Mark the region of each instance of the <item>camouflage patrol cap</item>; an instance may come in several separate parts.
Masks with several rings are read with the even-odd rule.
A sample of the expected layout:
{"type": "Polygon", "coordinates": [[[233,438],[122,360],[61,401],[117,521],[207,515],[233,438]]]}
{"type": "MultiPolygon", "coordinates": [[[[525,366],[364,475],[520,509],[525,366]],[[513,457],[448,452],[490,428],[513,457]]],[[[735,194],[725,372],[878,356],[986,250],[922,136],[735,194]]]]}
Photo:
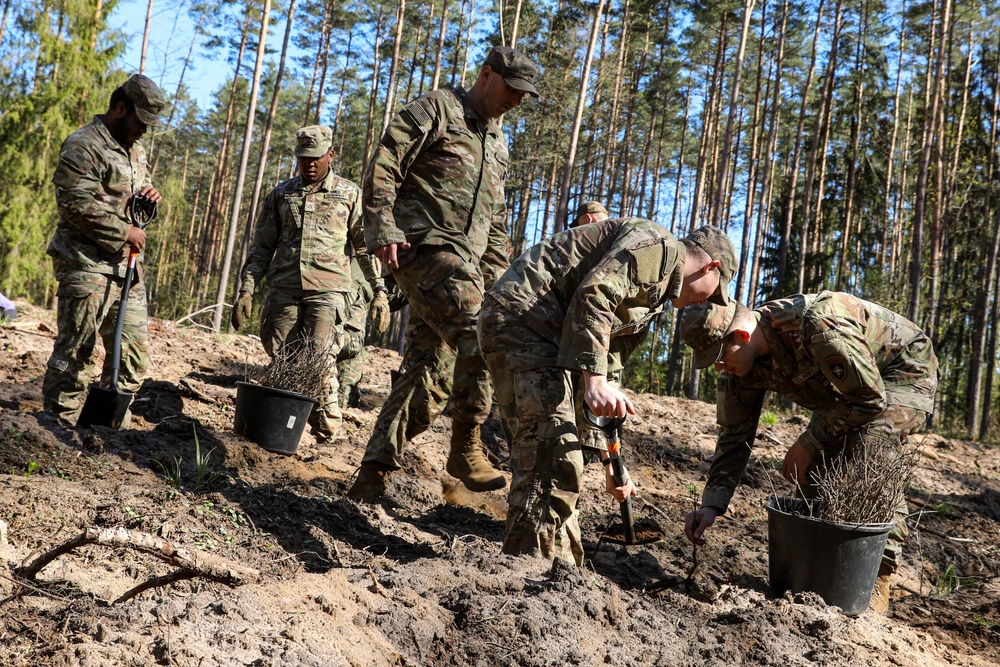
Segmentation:
{"type": "Polygon", "coordinates": [[[592,215],[598,215],[603,214],[605,220],[609,217],[609,213],[602,203],[595,201],[589,201],[580,205],[572,222],[571,227],[576,227],[586,223],[587,219],[583,216],[592,215]]]}
{"type": "Polygon", "coordinates": [[[728,285],[736,275],[738,268],[738,264],[734,247],[731,241],[724,231],[714,226],[703,226],[693,231],[686,238],[707,253],[709,257],[720,262],[719,270],[720,278],[718,291],[708,300],[716,304],[724,306],[728,304],[730,300],[728,296],[728,285]]]}
{"type": "Polygon", "coordinates": [[[723,342],[733,322],[739,306],[736,301],[730,300],[727,306],[721,306],[708,302],[686,306],[682,311],[679,332],[682,339],[694,352],[693,361],[696,368],[704,368],[719,360],[723,342]]]}
{"type": "Polygon", "coordinates": [[[316,125],[299,128],[296,132],[296,146],[294,151],[295,157],[309,157],[316,158],[321,157],[329,151],[332,145],[332,129],[326,126],[316,125]]]}
{"type": "Polygon", "coordinates": [[[134,104],[136,116],[146,125],[155,127],[162,125],[159,116],[165,104],[165,99],[161,90],[151,79],[141,74],[134,74],[121,87],[122,91],[134,104]]]}
{"type": "Polygon", "coordinates": [[[537,98],[539,94],[534,84],[539,72],[535,65],[524,55],[515,49],[505,46],[497,46],[492,48],[485,61],[483,66],[490,66],[492,70],[501,75],[508,85],[515,89],[532,95],[537,98]]]}

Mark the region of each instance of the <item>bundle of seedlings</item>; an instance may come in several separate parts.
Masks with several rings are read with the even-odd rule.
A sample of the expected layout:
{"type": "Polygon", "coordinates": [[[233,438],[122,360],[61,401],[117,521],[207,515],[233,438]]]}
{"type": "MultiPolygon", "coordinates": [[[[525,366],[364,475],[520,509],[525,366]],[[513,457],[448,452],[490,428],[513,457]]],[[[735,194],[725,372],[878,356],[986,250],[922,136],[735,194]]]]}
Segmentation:
{"type": "Polygon", "coordinates": [[[918,450],[913,447],[898,449],[898,444],[883,436],[865,435],[854,447],[850,456],[841,456],[825,463],[819,471],[812,473],[817,489],[816,511],[821,519],[844,524],[885,524],[894,522],[896,508],[902,506],[906,489],[911,479],[917,463],[918,450]]]}
{"type": "Polygon", "coordinates": [[[327,379],[330,375],[336,362],[330,344],[322,344],[311,338],[303,340],[299,339],[285,344],[276,350],[269,367],[259,384],[276,389],[296,392],[321,401],[327,391],[327,379]]]}

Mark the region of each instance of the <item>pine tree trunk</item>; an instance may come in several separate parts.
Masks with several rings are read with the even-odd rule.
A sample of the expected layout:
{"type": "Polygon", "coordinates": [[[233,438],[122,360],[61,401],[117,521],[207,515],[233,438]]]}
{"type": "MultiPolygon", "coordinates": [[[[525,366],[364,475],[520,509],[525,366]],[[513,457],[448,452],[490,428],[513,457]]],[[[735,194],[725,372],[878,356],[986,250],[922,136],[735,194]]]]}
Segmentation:
{"type": "MultiPolygon", "coordinates": [[[[248,256],[250,243],[266,170],[267,159],[281,90],[292,26],[294,22],[294,13],[297,0],[290,0],[286,21],[286,28],[271,100],[260,149],[255,181],[248,213],[248,223],[245,227],[241,248],[241,256],[239,267],[244,265],[248,256]]],[[[237,284],[237,291],[242,288],[242,284],[237,284]]]]}
{"type": "Polygon", "coordinates": [[[153,8],[154,0],[149,0],[148,3],[142,42],[141,51],[139,73],[144,75],[146,64],[146,56],[149,38],[149,34],[153,8]]]}
{"type": "Polygon", "coordinates": [[[743,20],[739,44],[735,63],[729,108],[719,169],[715,200],[710,220],[712,224],[718,227],[722,226],[725,195],[728,189],[729,171],[730,163],[736,157],[730,155],[732,149],[734,128],[738,109],[743,68],[746,45],[750,30],[750,22],[756,0],[745,0],[743,20]]]}
{"type": "Polygon", "coordinates": [[[570,140],[566,155],[566,160],[557,205],[556,216],[553,222],[553,228],[567,219],[569,191],[575,159],[583,113],[586,101],[590,70],[592,62],[602,15],[604,10],[605,0],[598,0],[592,24],[588,46],[580,79],[580,86],[573,123],[570,129],[570,140]]]}
{"type": "Polygon", "coordinates": [[[216,305],[212,327],[215,332],[220,331],[224,306],[229,282],[229,275],[239,222],[243,192],[252,139],[261,77],[264,65],[265,47],[269,27],[271,0],[264,0],[256,62],[254,70],[237,179],[233,195],[233,199],[229,224],[216,297],[216,305]]]}
{"type": "Polygon", "coordinates": [[[392,117],[395,104],[395,96],[396,82],[399,63],[399,56],[402,39],[402,31],[405,18],[405,12],[406,0],[399,0],[397,9],[393,53],[392,59],[390,65],[387,94],[382,124],[380,132],[380,136],[387,126],[392,117]]]}
{"type": "Polygon", "coordinates": [[[443,54],[448,20],[448,1],[444,0],[442,4],[442,13],[437,45],[435,59],[435,66],[430,87],[430,90],[436,90],[439,86],[442,67],[443,54]]]}
{"type": "MultiPolygon", "coordinates": [[[[803,143],[804,130],[813,78],[815,74],[815,68],[822,29],[823,15],[825,0],[820,0],[817,12],[816,26],[812,43],[810,65],[802,91],[796,135],[792,147],[793,154],[789,164],[789,184],[785,193],[783,225],[780,237],[779,259],[776,280],[776,289],[771,293],[772,298],[786,294],[786,278],[788,270],[788,256],[793,226],[798,181],[803,143]]],[[[804,247],[799,252],[805,252],[804,247]]]]}

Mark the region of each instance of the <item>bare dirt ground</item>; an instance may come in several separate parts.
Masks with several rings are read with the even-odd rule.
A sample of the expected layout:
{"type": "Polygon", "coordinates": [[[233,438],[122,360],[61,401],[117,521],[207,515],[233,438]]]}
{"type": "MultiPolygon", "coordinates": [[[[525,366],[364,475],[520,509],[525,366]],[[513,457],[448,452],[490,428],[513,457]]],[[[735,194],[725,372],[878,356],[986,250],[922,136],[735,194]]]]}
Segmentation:
{"type": "MultiPolygon", "coordinates": [[[[347,436],[319,447],[307,430],[295,456],[274,455],[232,433],[236,382],[261,371],[267,360],[256,340],[151,322],[153,355],[149,377],[137,398],[132,431],[68,429],[41,410],[40,384],[55,330],[53,313],[22,304],[16,324],[0,330],[0,665],[226,665],[324,666],[335,665],[663,665],[983,666],[1000,664],[1000,449],[928,435],[909,499],[913,526],[890,613],[846,617],[814,594],[774,596],[768,585],[766,498],[772,479],[780,495],[790,492],[771,467],[804,426],[804,418],[786,415],[761,430],[760,463],[747,472],[728,519],[720,519],[696,555],[681,534],[682,518],[704,481],[715,438],[713,405],[648,395],[633,395],[640,414],[623,428],[624,451],[644,500],[636,503],[638,517],[659,521],[667,539],[644,547],[610,545],[599,538],[617,511],[598,464],[589,464],[581,512],[588,552],[586,568],[500,554],[506,493],[471,494],[444,472],[450,423],[446,417],[409,446],[405,469],[393,475],[386,503],[361,505],[344,498],[399,358],[392,352],[370,348],[361,408],[347,410],[347,436]],[[260,575],[234,586],[200,577],[164,583],[120,604],[114,601],[139,584],[177,569],[145,551],[118,546],[85,545],[54,560],[30,583],[16,572],[35,555],[80,535],[89,527],[126,529],[164,539],[189,553],[256,570],[260,575]],[[195,437],[208,463],[196,466],[195,437]]],[[[498,422],[486,427],[487,443],[502,462],[505,451],[498,422]]]]}

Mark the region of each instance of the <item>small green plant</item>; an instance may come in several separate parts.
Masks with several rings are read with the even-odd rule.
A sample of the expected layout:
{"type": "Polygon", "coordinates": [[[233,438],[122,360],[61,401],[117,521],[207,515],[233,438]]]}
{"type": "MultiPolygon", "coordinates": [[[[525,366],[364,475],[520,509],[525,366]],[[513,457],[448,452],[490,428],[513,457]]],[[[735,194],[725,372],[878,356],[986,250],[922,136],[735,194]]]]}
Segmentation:
{"type": "Polygon", "coordinates": [[[165,465],[161,461],[156,461],[162,471],[168,486],[174,489],[180,489],[182,480],[181,469],[182,458],[178,456],[173,458],[172,463],[165,465]]]}
{"type": "Polygon", "coordinates": [[[214,487],[219,485],[223,479],[223,475],[217,472],[209,470],[211,459],[211,455],[214,451],[214,448],[209,450],[203,455],[200,448],[200,442],[197,433],[196,427],[192,424],[195,442],[196,486],[205,486],[214,487]]]}
{"type": "Polygon", "coordinates": [[[940,596],[946,596],[960,589],[963,585],[953,562],[945,570],[938,579],[934,589],[934,594],[940,596]]]}
{"type": "Polygon", "coordinates": [[[943,516],[948,516],[950,513],[950,505],[944,501],[940,501],[932,506],[933,511],[943,516]]]}
{"type": "Polygon", "coordinates": [[[998,623],[988,620],[978,614],[973,614],[973,620],[978,624],[987,630],[992,630],[998,626],[998,623]]]}
{"type": "Polygon", "coordinates": [[[777,423],[778,419],[777,414],[769,411],[766,411],[761,414],[759,422],[767,426],[771,426],[777,423]]]}
{"type": "Polygon", "coordinates": [[[31,476],[35,471],[39,469],[40,465],[35,460],[30,460],[26,468],[25,477],[26,480],[29,480],[31,476]]]}

